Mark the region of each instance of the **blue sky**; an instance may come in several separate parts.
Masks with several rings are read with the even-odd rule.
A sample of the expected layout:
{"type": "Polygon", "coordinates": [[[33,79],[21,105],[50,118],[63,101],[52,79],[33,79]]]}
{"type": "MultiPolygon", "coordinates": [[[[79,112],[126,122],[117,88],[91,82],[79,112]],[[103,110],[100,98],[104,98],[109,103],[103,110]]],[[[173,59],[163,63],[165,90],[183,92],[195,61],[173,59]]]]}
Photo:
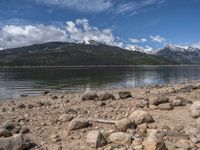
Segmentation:
{"type": "Polygon", "coordinates": [[[162,47],[167,44],[182,45],[190,45],[200,47],[200,0],[0,0],[0,47],[4,46],[9,47],[16,47],[52,41],[61,41],[74,42],[94,40],[111,45],[114,45],[124,47],[130,47],[133,45],[137,45],[145,47],[147,49],[157,49],[162,47]]]}

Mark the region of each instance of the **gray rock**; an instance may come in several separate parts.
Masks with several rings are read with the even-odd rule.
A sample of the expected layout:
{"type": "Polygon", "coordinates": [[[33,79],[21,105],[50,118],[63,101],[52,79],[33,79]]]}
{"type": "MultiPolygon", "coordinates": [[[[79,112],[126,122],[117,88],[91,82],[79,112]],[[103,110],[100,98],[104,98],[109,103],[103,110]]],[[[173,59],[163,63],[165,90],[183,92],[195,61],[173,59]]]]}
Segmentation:
{"type": "Polygon", "coordinates": [[[172,104],[170,103],[163,103],[165,104],[160,104],[159,107],[160,110],[172,110],[173,108],[172,104]]]}
{"type": "Polygon", "coordinates": [[[92,91],[87,91],[85,92],[84,92],[82,96],[82,100],[94,100],[99,97],[97,96],[96,92],[92,91]]]}
{"type": "Polygon", "coordinates": [[[162,95],[150,95],[149,98],[149,104],[152,105],[157,105],[165,103],[168,103],[169,101],[169,100],[166,96],[162,95]]]}
{"type": "Polygon", "coordinates": [[[70,131],[75,130],[82,129],[80,128],[85,128],[89,126],[90,126],[89,120],[81,118],[74,118],[69,124],[69,129],[70,131]]]}
{"type": "Polygon", "coordinates": [[[129,128],[135,128],[136,127],[135,122],[134,120],[130,120],[129,118],[125,118],[127,119],[123,119],[115,122],[115,124],[116,128],[120,131],[124,131],[124,132],[129,128]]]}
{"type": "Polygon", "coordinates": [[[114,100],[115,99],[114,95],[110,94],[112,93],[106,92],[104,93],[100,93],[98,97],[100,98],[98,99],[103,101],[104,100],[113,99],[114,100]]]}
{"type": "Polygon", "coordinates": [[[2,126],[3,128],[9,130],[9,131],[13,130],[16,126],[15,123],[9,121],[5,122],[2,126]]]}
{"type": "Polygon", "coordinates": [[[59,118],[58,120],[63,122],[70,121],[75,117],[74,115],[66,114],[62,114],[59,118]]]}
{"type": "Polygon", "coordinates": [[[194,118],[198,118],[200,115],[200,101],[198,101],[194,102],[191,106],[190,109],[189,109],[192,117],[194,118]]]}
{"type": "Polygon", "coordinates": [[[133,135],[122,132],[115,132],[113,133],[108,137],[109,141],[113,142],[113,143],[125,145],[130,145],[132,141],[132,136],[133,135]]]}
{"type": "Polygon", "coordinates": [[[119,92],[119,96],[121,99],[125,99],[131,97],[132,97],[131,92],[129,91],[121,91],[123,92],[119,92]]]}
{"type": "Polygon", "coordinates": [[[154,122],[154,120],[152,116],[146,111],[142,110],[135,110],[129,117],[129,118],[132,122],[134,120],[136,125],[138,125],[144,123],[150,123],[154,122]]]}
{"type": "Polygon", "coordinates": [[[176,101],[175,99],[172,103],[173,106],[183,106],[183,104],[182,100],[178,99],[176,101]]]}
{"type": "Polygon", "coordinates": [[[25,150],[30,149],[31,145],[31,140],[27,137],[24,136],[20,134],[16,135],[15,135],[11,137],[5,138],[0,138],[0,149],[5,150],[25,150]]]}
{"type": "Polygon", "coordinates": [[[78,113],[75,109],[71,108],[65,108],[64,112],[67,114],[77,115],[78,113]]]}
{"type": "Polygon", "coordinates": [[[1,128],[0,131],[0,137],[8,137],[12,136],[12,133],[9,131],[5,129],[1,128]]]}
{"type": "Polygon", "coordinates": [[[92,148],[96,148],[101,147],[105,145],[107,144],[105,143],[107,143],[105,138],[101,132],[99,131],[90,131],[87,135],[86,143],[92,148]]]}

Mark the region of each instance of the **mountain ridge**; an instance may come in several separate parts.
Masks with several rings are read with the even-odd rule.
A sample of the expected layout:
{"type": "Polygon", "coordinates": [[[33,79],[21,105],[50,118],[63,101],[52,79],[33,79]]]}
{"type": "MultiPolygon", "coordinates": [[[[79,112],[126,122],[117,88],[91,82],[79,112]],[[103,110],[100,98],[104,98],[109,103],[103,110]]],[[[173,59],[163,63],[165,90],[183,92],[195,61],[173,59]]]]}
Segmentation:
{"type": "Polygon", "coordinates": [[[78,43],[58,42],[47,42],[49,43],[38,44],[17,48],[0,51],[0,66],[70,66],[101,65],[160,65],[175,64],[174,62],[162,57],[148,54],[136,51],[132,51],[121,48],[116,46],[112,46],[100,43],[96,44],[94,41],[92,45],[83,43],[76,44],[78,43]]]}

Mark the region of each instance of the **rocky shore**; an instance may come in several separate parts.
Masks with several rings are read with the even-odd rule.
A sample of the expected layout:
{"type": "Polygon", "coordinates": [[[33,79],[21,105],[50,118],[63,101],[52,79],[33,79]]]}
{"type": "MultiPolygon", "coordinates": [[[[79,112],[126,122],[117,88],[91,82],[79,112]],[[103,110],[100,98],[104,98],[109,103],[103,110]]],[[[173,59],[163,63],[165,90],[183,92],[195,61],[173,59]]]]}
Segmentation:
{"type": "Polygon", "coordinates": [[[105,91],[87,91],[83,93],[61,94],[53,94],[46,91],[41,96],[29,97],[24,97],[19,99],[2,101],[0,103],[0,150],[23,150],[27,149],[50,150],[90,150],[94,149],[105,150],[190,150],[200,150],[200,84],[198,81],[187,83],[160,85],[148,87],[127,89],[121,89],[105,91]]]}

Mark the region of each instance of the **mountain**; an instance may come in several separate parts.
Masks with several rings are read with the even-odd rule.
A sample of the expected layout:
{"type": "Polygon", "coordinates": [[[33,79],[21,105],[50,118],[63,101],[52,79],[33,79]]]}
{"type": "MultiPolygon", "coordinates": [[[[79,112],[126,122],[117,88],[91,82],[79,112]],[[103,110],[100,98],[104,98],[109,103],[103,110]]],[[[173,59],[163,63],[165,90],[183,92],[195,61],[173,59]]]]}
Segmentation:
{"type": "Polygon", "coordinates": [[[94,42],[90,43],[82,43],[76,44],[78,43],[55,42],[51,42],[42,44],[38,44],[24,47],[17,48],[0,51],[0,66],[69,66],[92,65],[140,65],[147,64],[145,65],[152,64],[158,65],[165,64],[172,64],[173,62],[159,56],[150,55],[142,52],[136,51],[131,51],[117,47],[107,45],[99,43],[94,42]]]}
{"type": "Polygon", "coordinates": [[[175,61],[178,63],[183,64],[200,64],[200,50],[199,48],[189,47],[184,47],[169,45],[165,46],[164,48],[157,52],[157,55],[160,56],[164,57],[170,60],[175,61]]]}

